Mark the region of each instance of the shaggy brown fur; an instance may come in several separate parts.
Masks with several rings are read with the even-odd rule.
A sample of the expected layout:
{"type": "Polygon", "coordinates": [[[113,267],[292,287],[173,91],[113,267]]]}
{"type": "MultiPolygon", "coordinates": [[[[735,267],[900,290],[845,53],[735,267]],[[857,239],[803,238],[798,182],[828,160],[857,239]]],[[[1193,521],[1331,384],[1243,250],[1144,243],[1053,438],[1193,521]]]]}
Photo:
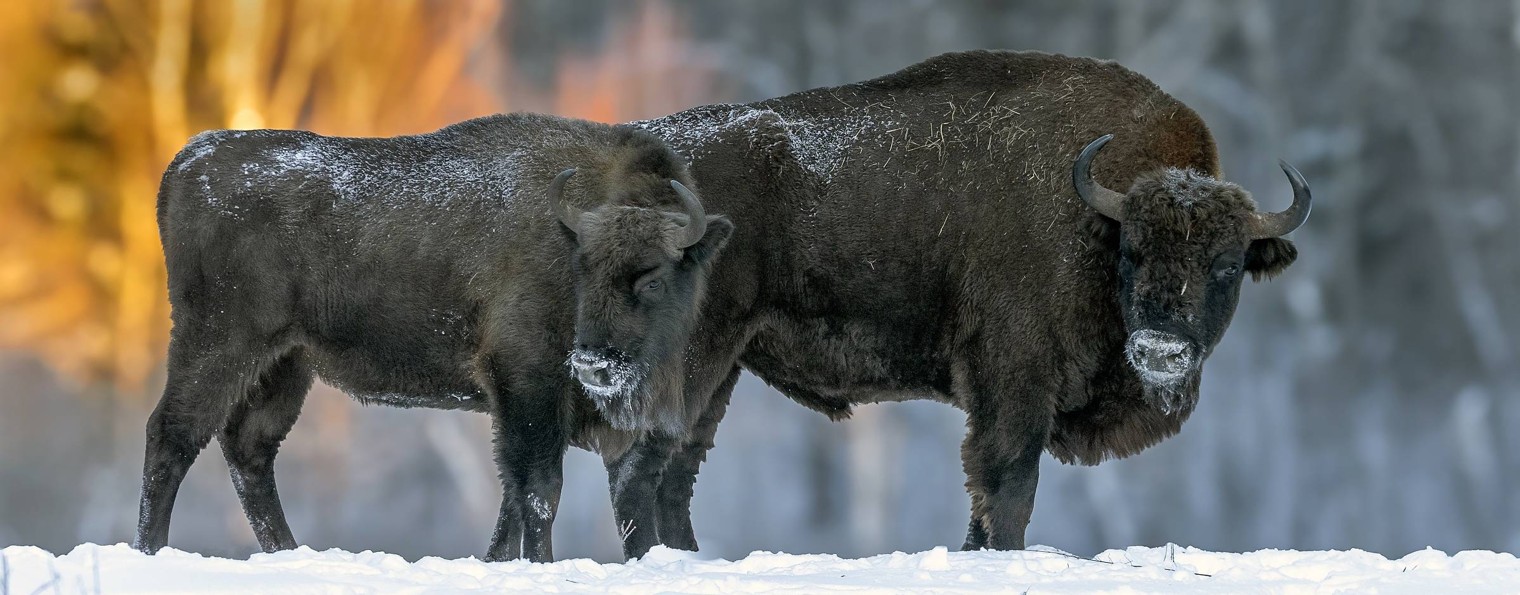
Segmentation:
{"type": "MultiPolygon", "coordinates": [[[[317,376],[368,404],[470,410],[493,415],[495,457],[503,484],[503,505],[486,559],[552,559],[551,530],[560,494],[562,455],[570,442],[601,452],[610,463],[628,457],[635,435],[612,428],[565,372],[574,316],[570,237],[554,218],[544,189],[561,169],[580,168],[563,195],[582,209],[611,202],[648,205],[672,200],[672,178],[694,185],[682,160],[661,140],[637,130],[531,114],[512,114],[466,121],[429,134],[385,139],[324,137],[300,131],[212,131],[193,138],[165,172],[157,206],[174,320],[165,393],[149,420],[137,548],[152,552],[166,545],[174,497],[188,467],[213,436],[218,435],[254,532],[265,551],[296,546],[276,494],[272,465],[279,445],[296,420],[306,391],[317,376]]],[[[702,450],[678,459],[667,486],[655,472],[639,530],[653,533],[659,515],[669,544],[694,550],[688,510],[695,470],[711,440],[712,419],[694,435],[702,450]]],[[[641,468],[609,464],[611,484],[620,485],[641,468]]]]}
{"type": "MultiPolygon", "coordinates": [[[[1146,174],[1137,179],[1126,198],[1126,240],[1135,252],[1154,256],[1136,277],[1130,291],[1152,295],[1151,307],[1163,313],[1196,310],[1207,286],[1193,285],[1191,295],[1184,290],[1191,280],[1207,278],[1212,261],[1197,257],[1201,254],[1220,254],[1233,250],[1245,250],[1244,268],[1256,279],[1274,276],[1292,263],[1297,254],[1291,242],[1277,238],[1256,241],[1243,248],[1241,235],[1246,215],[1256,211],[1256,204],[1243,189],[1193,170],[1163,169],[1146,174]]],[[[1159,389],[1141,386],[1139,390],[1112,391],[1109,398],[1095,399],[1085,407],[1059,412],[1047,449],[1062,462],[1093,465],[1109,458],[1121,458],[1138,452],[1178,432],[1196,404],[1199,378],[1197,374],[1172,394],[1148,394],[1159,389]],[[1152,404],[1171,397],[1179,400],[1177,411],[1169,414],[1152,404]]],[[[1119,225],[1096,214],[1088,232],[1103,245],[1119,245],[1119,225]]],[[[1222,318],[1226,325],[1235,303],[1230,299],[1222,318]]],[[[1222,325],[1214,335],[1216,341],[1224,332],[1222,325]]]]}
{"type": "MultiPolygon", "coordinates": [[[[1178,431],[1196,401],[1199,365],[1219,340],[1234,310],[1243,271],[1268,277],[1291,263],[1295,253],[1286,239],[1247,241],[1242,223],[1255,206],[1240,188],[1220,181],[1215,145],[1202,119],[1145,78],[1110,62],[1030,52],[979,51],[943,55],[878,79],[738,106],[710,106],[636,124],[659,134],[690,159],[708,210],[734,221],[733,238],[712,272],[705,306],[685,346],[685,403],[701,402],[740,364],[793,399],[839,419],[856,403],[926,397],[953,404],[967,411],[969,429],[962,455],[974,507],[966,547],[1019,548],[1032,510],[1040,453],[1046,449],[1065,462],[1093,463],[1138,451],[1178,431]],[[1106,133],[1116,135],[1093,165],[1099,183],[1128,193],[1128,212],[1120,224],[1097,215],[1072,189],[1072,162],[1084,145],[1106,133]],[[1141,378],[1133,361],[1149,362],[1145,333],[1186,342],[1187,374],[1141,378]]],[[[583,310],[577,329],[608,324],[583,310]]]]}

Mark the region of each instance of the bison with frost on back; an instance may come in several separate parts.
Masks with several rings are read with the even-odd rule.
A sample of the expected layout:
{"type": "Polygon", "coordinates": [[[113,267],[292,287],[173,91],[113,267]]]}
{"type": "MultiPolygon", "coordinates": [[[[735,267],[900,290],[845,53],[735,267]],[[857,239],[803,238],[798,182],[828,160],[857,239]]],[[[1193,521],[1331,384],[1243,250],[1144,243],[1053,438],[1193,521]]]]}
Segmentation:
{"type": "MultiPolygon", "coordinates": [[[[639,329],[680,319],[639,284],[681,268],[685,255],[670,226],[637,208],[607,206],[564,223],[577,231],[577,353],[646,354],[637,369],[684,365],[683,381],[664,384],[691,408],[721,411],[740,365],[799,403],[840,419],[856,404],[927,397],[956,406],[969,414],[962,454],[973,508],[965,548],[1022,549],[1033,507],[1041,451],[1065,462],[1089,464],[1133,454],[1177,432],[1196,406],[1202,367],[1233,317],[1244,273],[1258,279],[1278,274],[1297,258],[1293,243],[1281,238],[1305,221],[1311,198],[1301,175],[1284,165],[1294,190],[1292,206],[1280,213],[1260,212],[1246,190],[1222,180],[1214,140],[1198,115],[1145,78],[1111,62],[1031,52],[974,51],[940,56],[877,79],[741,105],[708,106],[637,124],[656,133],[689,158],[707,212],[722,213],[735,226],[700,295],[680,302],[702,305],[688,335],[605,332],[609,328],[639,329]],[[607,292],[614,292],[626,307],[606,307],[607,292]]],[[[637,393],[640,373],[609,381],[598,371],[605,357],[572,360],[573,373],[592,390],[609,383],[637,393]]],[[[671,447],[640,442],[629,451],[641,464],[658,470],[671,447]]],[[[614,502],[636,487],[614,486],[614,502]]]]}
{"type": "MultiPolygon", "coordinates": [[[[151,553],[167,545],[171,509],[187,469],[214,435],[218,438],[240,500],[264,551],[296,547],[276,491],[273,464],[279,445],[293,425],[314,378],[320,377],[364,403],[484,412],[494,417],[494,453],[503,485],[503,502],[486,559],[552,559],[551,531],[560,498],[562,456],[569,443],[603,454],[614,486],[641,468],[618,464],[635,439],[636,421],[623,414],[601,415],[565,371],[574,331],[569,236],[556,220],[545,190],[560,204],[681,204],[671,183],[693,185],[685,164],[663,141],[636,129],[529,114],[507,114],[471,120],[423,135],[388,138],[336,138],[293,130],[215,131],[196,135],[167,168],[159,192],[158,219],[166,260],[173,321],[165,393],[148,421],[137,548],[151,553]],[[570,185],[560,172],[572,166],[580,172],[570,185]]],[[[653,480],[652,497],[660,503],[660,540],[672,546],[696,549],[689,522],[690,489],[703,453],[676,454],[677,465],[653,480]]],[[[658,390],[659,382],[641,377],[641,385],[658,390]]],[[[648,520],[639,529],[652,533],[656,521],[648,520]]]]}

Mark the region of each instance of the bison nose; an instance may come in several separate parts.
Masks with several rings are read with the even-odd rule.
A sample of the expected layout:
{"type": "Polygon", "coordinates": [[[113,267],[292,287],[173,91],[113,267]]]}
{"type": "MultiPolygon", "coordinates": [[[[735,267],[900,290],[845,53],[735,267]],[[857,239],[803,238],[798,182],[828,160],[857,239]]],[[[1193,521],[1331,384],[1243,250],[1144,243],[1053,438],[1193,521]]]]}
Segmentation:
{"type": "Polygon", "coordinates": [[[611,379],[610,374],[605,364],[598,364],[594,366],[582,367],[577,367],[577,377],[581,382],[589,387],[600,388],[606,388],[611,386],[611,379]]]}
{"type": "Polygon", "coordinates": [[[1193,351],[1190,342],[1175,335],[1154,330],[1142,330],[1134,333],[1129,338],[1126,351],[1130,364],[1148,380],[1169,382],[1177,380],[1190,371],[1193,365],[1193,351]]]}
{"type": "Polygon", "coordinates": [[[578,351],[571,357],[571,364],[577,379],[589,388],[596,388],[601,389],[612,388],[613,381],[609,362],[602,358],[594,357],[582,352],[578,351]]]}

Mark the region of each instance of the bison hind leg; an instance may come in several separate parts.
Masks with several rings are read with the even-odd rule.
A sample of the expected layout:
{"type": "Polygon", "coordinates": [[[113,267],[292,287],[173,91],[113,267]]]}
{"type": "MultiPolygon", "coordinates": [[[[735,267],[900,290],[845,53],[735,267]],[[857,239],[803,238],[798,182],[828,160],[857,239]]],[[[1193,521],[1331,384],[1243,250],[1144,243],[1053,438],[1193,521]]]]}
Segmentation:
{"type": "Polygon", "coordinates": [[[206,331],[205,327],[187,324],[176,326],[170,342],[166,385],[162,396],[147,422],[142,488],[136,548],[150,554],[167,545],[170,517],[178,490],[189,468],[214,435],[224,427],[234,407],[248,392],[250,385],[260,374],[260,363],[269,361],[253,350],[235,348],[227,338],[206,331]]]}
{"type": "Polygon", "coordinates": [[[312,384],[314,376],[298,349],[279,358],[250,387],[246,398],[235,404],[218,438],[238,496],[261,548],[267,552],[293,548],[297,545],[289,528],[276,488],[273,465],[280,445],[298,418],[304,399],[312,384]]]}

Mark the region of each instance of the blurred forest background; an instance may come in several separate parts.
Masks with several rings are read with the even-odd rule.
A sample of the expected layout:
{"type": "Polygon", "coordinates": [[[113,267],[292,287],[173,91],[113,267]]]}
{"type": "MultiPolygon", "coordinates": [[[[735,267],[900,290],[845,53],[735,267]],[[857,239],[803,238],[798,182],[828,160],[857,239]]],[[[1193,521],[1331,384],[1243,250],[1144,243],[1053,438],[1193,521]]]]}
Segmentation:
{"type": "MultiPolygon", "coordinates": [[[[349,136],[413,133],[497,111],[543,111],[610,122],[657,116],[704,103],[751,100],[878,76],[942,52],[976,48],[1034,49],[1114,59],[1148,76],[1201,113],[1216,133],[1228,176],[1275,210],[1290,196],[1274,160],[1284,157],[1305,172],[1319,200],[1309,224],[1294,235],[1300,262],[1273,283],[1247,284],[1234,325],[1208,366],[1201,406],[1180,435],[1135,457],[1089,469],[1046,463],[1029,540],[1089,555],[1106,548],[1173,542],[1219,550],[1360,548],[1397,556],[1418,548],[1520,550],[1520,308],[1520,43],[1520,1],[1317,0],[1027,1],[666,1],[26,0],[0,4],[0,435],[0,545],[33,543],[61,553],[79,542],[129,542],[135,525],[144,420],[159,393],[168,320],[153,198],[162,168],[190,135],[206,128],[293,127],[349,136]]],[[[962,543],[968,508],[958,454],[964,419],[956,409],[926,402],[867,406],[851,421],[832,424],[745,376],[696,488],[695,523],[706,552],[731,557],[758,549],[857,555],[962,543]]],[[[316,548],[383,549],[410,557],[482,555],[500,498],[484,415],[360,407],[331,389],[319,386],[279,458],[282,493],[297,539],[316,548]]],[[[216,448],[201,456],[179,497],[171,545],[210,554],[245,555],[257,549],[216,448]]],[[[557,555],[620,559],[600,459],[572,450],[557,530],[557,555]]]]}

